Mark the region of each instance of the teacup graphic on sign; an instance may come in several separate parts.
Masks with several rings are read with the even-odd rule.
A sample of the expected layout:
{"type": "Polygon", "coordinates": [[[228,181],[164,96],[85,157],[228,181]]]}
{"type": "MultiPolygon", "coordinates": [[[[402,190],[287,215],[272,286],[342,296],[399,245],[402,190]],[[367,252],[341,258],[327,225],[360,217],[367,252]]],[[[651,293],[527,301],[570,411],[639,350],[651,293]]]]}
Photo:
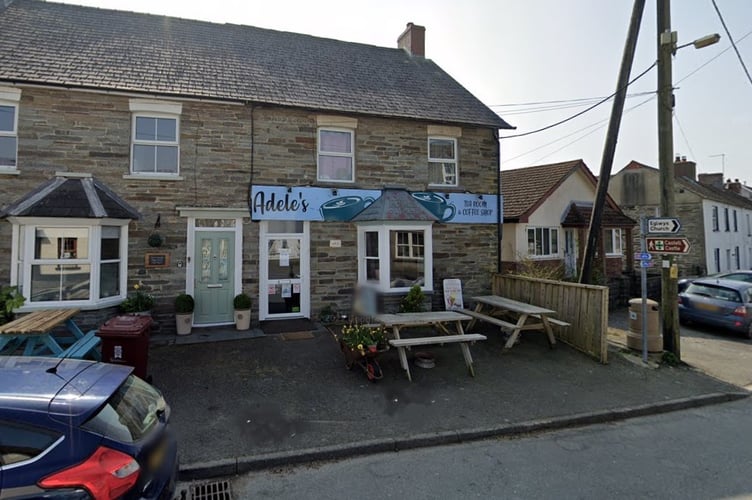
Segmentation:
{"type": "Polygon", "coordinates": [[[451,204],[442,196],[438,194],[430,192],[416,192],[411,194],[418,202],[438,218],[442,222],[450,220],[455,216],[456,210],[455,206],[451,204]]]}
{"type": "Polygon", "coordinates": [[[359,196],[345,196],[329,200],[322,204],[320,208],[321,215],[325,221],[348,221],[364,209],[373,202],[373,198],[369,197],[363,198],[359,196]]]}

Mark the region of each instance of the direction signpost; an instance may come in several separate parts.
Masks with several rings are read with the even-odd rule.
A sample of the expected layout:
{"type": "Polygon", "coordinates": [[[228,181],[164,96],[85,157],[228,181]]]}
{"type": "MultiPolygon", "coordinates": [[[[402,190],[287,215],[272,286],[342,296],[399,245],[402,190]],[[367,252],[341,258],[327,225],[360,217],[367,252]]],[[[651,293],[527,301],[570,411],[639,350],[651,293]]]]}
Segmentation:
{"type": "Polygon", "coordinates": [[[687,254],[690,249],[690,244],[687,238],[681,237],[647,237],[646,239],[647,251],[650,252],[662,254],[687,254]]]}
{"type": "Polygon", "coordinates": [[[647,234],[677,234],[681,227],[679,220],[675,218],[651,218],[647,219],[648,224],[647,234]]]}

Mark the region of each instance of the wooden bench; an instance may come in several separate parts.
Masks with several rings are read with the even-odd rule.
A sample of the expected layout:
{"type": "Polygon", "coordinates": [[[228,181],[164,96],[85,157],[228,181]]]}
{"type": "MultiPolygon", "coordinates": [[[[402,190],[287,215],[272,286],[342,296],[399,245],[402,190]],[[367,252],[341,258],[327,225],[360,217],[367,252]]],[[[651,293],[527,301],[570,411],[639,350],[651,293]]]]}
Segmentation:
{"type": "Polygon", "coordinates": [[[101,342],[101,338],[96,335],[96,330],[92,330],[76,341],[74,343],[61,353],[56,356],[60,358],[71,358],[82,359],[86,357],[90,354],[97,360],[101,360],[101,356],[97,348],[101,342]]]}
{"type": "Polygon", "coordinates": [[[516,324],[505,321],[501,319],[468,309],[463,309],[459,312],[466,315],[480,320],[486,322],[497,325],[504,329],[513,330],[518,328],[516,324]]]}
{"type": "Polygon", "coordinates": [[[452,335],[412,338],[402,338],[389,340],[389,344],[397,348],[399,355],[401,366],[406,372],[408,379],[412,382],[409,366],[407,360],[406,351],[407,347],[425,345],[436,344],[459,343],[470,375],[474,377],[473,361],[467,344],[473,342],[481,340],[486,340],[486,336],[479,334],[466,334],[462,335],[452,335]]]}
{"type": "MultiPolygon", "coordinates": [[[[555,325],[563,327],[567,327],[572,325],[571,324],[567,322],[549,317],[547,317],[548,322],[555,325]]],[[[531,314],[530,317],[533,317],[537,319],[540,319],[540,315],[535,314],[531,314]]]]}

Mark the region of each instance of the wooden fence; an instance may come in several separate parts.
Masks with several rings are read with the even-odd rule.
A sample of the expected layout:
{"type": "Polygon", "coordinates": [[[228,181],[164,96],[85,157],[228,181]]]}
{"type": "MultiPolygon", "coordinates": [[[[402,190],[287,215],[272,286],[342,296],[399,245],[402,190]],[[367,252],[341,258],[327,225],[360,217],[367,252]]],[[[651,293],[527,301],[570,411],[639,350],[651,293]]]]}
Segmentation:
{"type": "Polygon", "coordinates": [[[604,286],[588,285],[512,275],[493,274],[492,287],[494,294],[552,309],[557,311],[556,318],[570,323],[569,327],[553,327],[556,338],[593,357],[603,363],[607,363],[607,345],[608,311],[609,289],[604,286]]]}

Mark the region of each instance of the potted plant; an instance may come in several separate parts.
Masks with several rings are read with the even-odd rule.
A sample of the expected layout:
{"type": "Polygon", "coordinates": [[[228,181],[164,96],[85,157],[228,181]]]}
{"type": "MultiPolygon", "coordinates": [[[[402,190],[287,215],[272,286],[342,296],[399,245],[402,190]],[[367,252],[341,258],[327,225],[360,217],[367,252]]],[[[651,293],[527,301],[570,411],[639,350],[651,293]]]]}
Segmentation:
{"type": "Polygon", "coordinates": [[[193,298],[190,294],[182,293],[175,298],[175,307],[176,329],[178,335],[186,335],[191,334],[194,307],[196,306],[193,298]]]}
{"type": "Polygon", "coordinates": [[[250,328],[251,312],[251,298],[245,293],[242,292],[235,296],[233,301],[234,309],[234,316],[236,328],[238,330],[247,330],[250,328]]]}
{"type": "Polygon", "coordinates": [[[425,295],[420,286],[418,285],[413,285],[406,296],[402,300],[400,304],[399,312],[422,312],[424,309],[425,295]]]}
{"type": "Polygon", "coordinates": [[[0,289],[0,325],[10,322],[14,319],[14,310],[20,307],[24,304],[25,300],[24,296],[19,293],[16,287],[6,286],[2,286],[0,289]]]}
{"type": "Polygon", "coordinates": [[[141,283],[139,283],[134,285],[135,293],[127,297],[120,305],[121,312],[136,315],[150,315],[154,302],[154,297],[145,292],[141,283]]]}

